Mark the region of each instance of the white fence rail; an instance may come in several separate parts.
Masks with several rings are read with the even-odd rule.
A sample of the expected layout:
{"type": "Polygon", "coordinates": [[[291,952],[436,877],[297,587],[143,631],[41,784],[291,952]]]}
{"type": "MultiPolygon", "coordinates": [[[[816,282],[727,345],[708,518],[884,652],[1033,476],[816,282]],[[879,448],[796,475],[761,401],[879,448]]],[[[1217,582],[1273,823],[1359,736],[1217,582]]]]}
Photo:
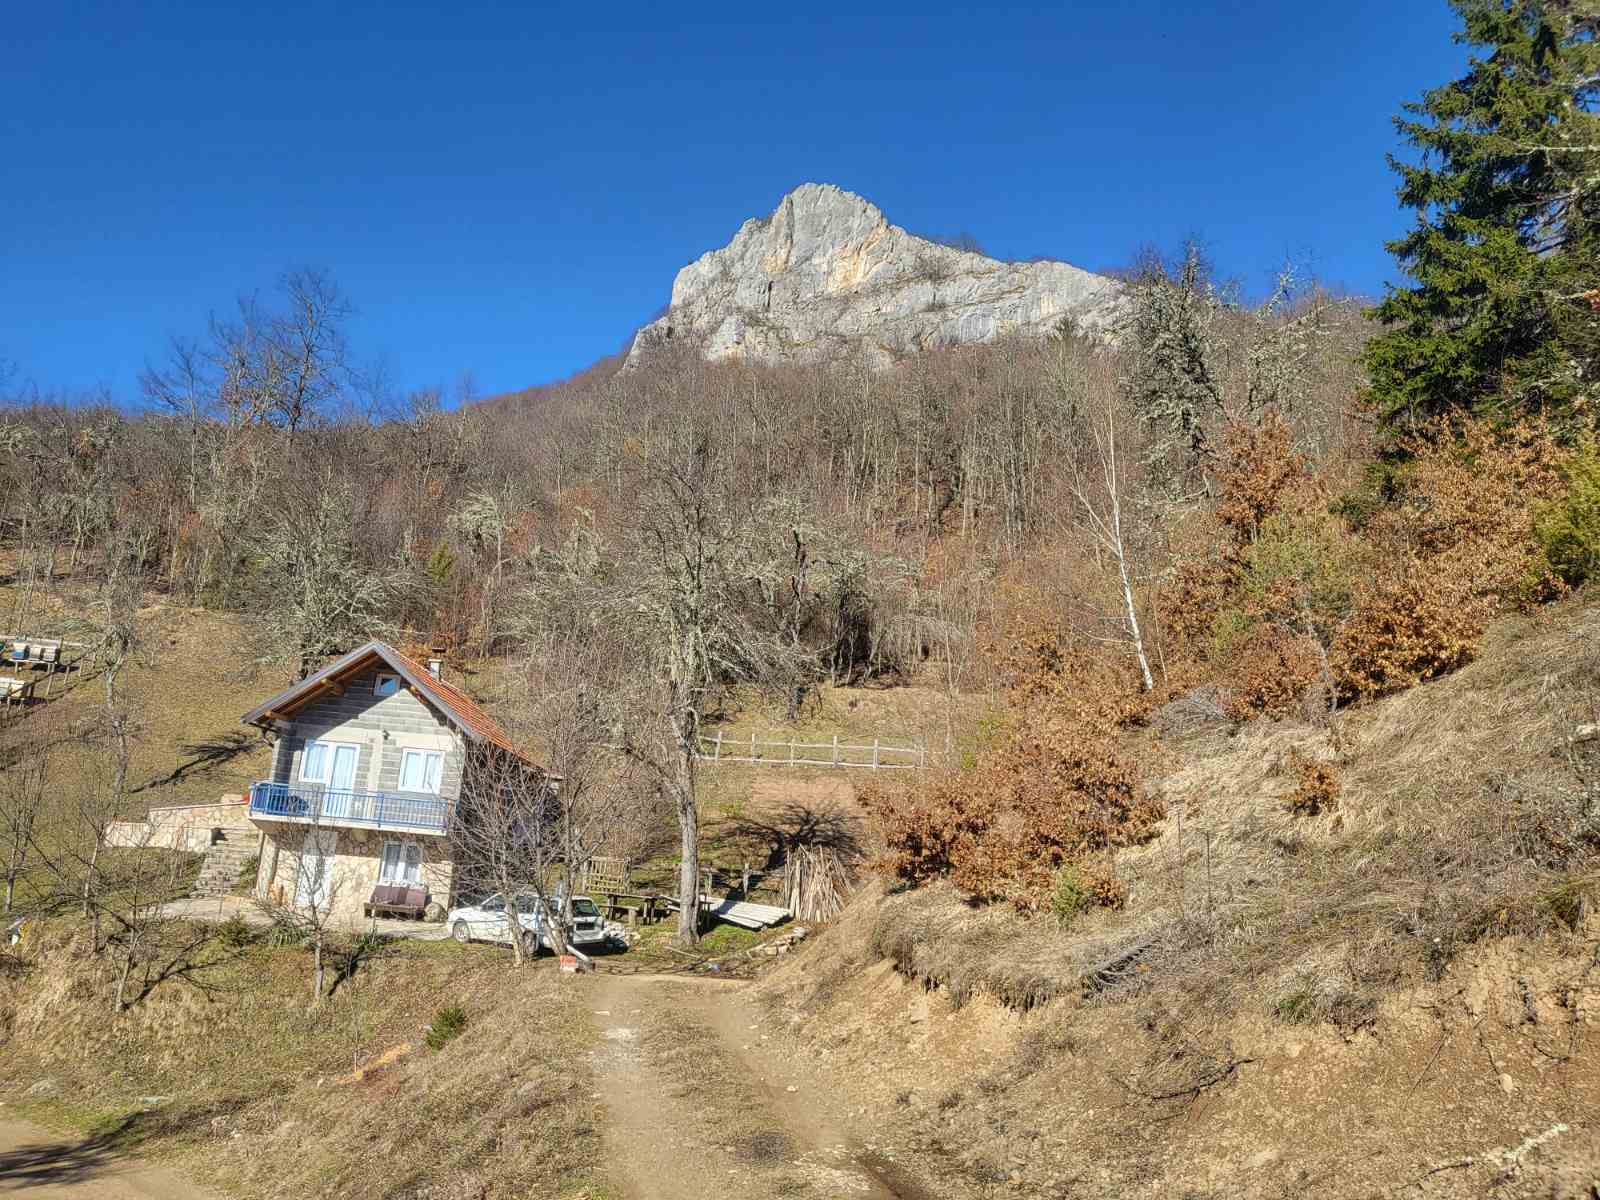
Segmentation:
{"type": "Polygon", "coordinates": [[[792,767],[852,768],[877,770],[926,768],[928,756],[926,746],[889,744],[880,739],[858,743],[841,742],[837,736],[826,742],[805,742],[795,739],[783,740],[731,737],[720,731],[713,735],[700,735],[700,759],[714,763],[740,763],[792,767]]]}

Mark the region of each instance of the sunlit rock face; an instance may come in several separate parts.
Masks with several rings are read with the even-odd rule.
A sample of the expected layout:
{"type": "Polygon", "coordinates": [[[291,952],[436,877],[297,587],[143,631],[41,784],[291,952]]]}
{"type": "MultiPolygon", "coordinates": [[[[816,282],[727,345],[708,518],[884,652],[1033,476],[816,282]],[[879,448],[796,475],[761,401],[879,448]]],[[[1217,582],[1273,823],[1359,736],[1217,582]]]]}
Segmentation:
{"type": "Polygon", "coordinates": [[[874,366],[885,366],[917,352],[940,346],[989,342],[1007,333],[1049,334],[1068,318],[1085,333],[1107,333],[1123,307],[1123,287],[1115,281],[1060,262],[1009,263],[931,242],[893,225],[870,201],[831,185],[808,183],[788,194],[769,217],[747,221],[727,246],[707,253],[678,272],[668,313],[640,330],[629,353],[628,364],[637,365],[655,344],[689,338],[710,359],[738,358],[771,365],[859,354],[874,366]]]}

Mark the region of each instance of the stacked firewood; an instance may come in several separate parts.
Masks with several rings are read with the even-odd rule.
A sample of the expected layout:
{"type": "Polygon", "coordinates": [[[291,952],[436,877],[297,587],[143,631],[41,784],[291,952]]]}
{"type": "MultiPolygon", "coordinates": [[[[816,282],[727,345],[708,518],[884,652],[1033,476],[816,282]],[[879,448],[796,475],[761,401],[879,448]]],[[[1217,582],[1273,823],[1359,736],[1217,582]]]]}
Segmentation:
{"type": "Polygon", "coordinates": [[[835,847],[823,845],[790,845],[786,853],[783,886],[784,904],[799,921],[828,921],[841,910],[855,881],[855,856],[835,847]]]}

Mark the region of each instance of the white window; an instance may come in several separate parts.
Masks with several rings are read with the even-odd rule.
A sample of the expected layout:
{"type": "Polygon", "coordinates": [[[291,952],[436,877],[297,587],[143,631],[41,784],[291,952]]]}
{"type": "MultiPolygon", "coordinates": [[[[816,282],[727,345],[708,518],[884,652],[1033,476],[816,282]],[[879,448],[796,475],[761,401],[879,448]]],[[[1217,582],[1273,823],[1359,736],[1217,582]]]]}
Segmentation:
{"type": "Polygon", "coordinates": [[[373,688],[374,695],[378,697],[384,697],[396,694],[400,688],[401,682],[400,675],[381,673],[375,676],[373,688]]]}
{"type": "Polygon", "coordinates": [[[443,752],[407,749],[403,751],[399,779],[399,790],[437,795],[440,789],[444,756],[443,752]]]}
{"type": "Polygon", "coordinates": [[[334,789],[347,790],[353,788],[359,751],[357,744],[326,741],[307,741],[303,752],[301,770],[301,781],[325,784],[334,789]]]}
{"type": "Polygon", "coordinates": [[[393,883],[420,883],[421,848],[415,843],[403,843],[395,841],[386,841],[384,848],[379,881],[393,883]]]}

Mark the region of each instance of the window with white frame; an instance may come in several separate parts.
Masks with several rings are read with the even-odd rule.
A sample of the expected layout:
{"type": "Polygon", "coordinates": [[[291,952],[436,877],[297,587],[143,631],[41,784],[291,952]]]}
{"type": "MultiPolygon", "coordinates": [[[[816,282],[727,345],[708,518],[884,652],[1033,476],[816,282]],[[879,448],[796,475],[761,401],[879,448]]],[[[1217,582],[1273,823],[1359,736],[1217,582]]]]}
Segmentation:
{"type": "Polygon", "coordinates": [[[413,842],[386,841],[380,871],[380,882],[412,884],[420,882],[421,847],[413,842]]]}
{"type": "Polygon", "coordinates": [[[398,788],[402,791],[418,792],[436,795],[440,792],[444,754],[440,751],[405,749],[402,753],[398,788]]]}
{"type": "Polygon", "coordinates": [[[318,740],[305,742],[302,756],[300,777],[302,781],[324,784],[335,788],[348,789],[353,787],[359,751],[358,744],[318,740]]]}
{"type": "Polygon", "coordinates": [[[379,698],[396,694],[399,690],[401,685],[401,677],[396,674],[380,673],[375,676],[373,687],[373,694],[379,698]]]}

